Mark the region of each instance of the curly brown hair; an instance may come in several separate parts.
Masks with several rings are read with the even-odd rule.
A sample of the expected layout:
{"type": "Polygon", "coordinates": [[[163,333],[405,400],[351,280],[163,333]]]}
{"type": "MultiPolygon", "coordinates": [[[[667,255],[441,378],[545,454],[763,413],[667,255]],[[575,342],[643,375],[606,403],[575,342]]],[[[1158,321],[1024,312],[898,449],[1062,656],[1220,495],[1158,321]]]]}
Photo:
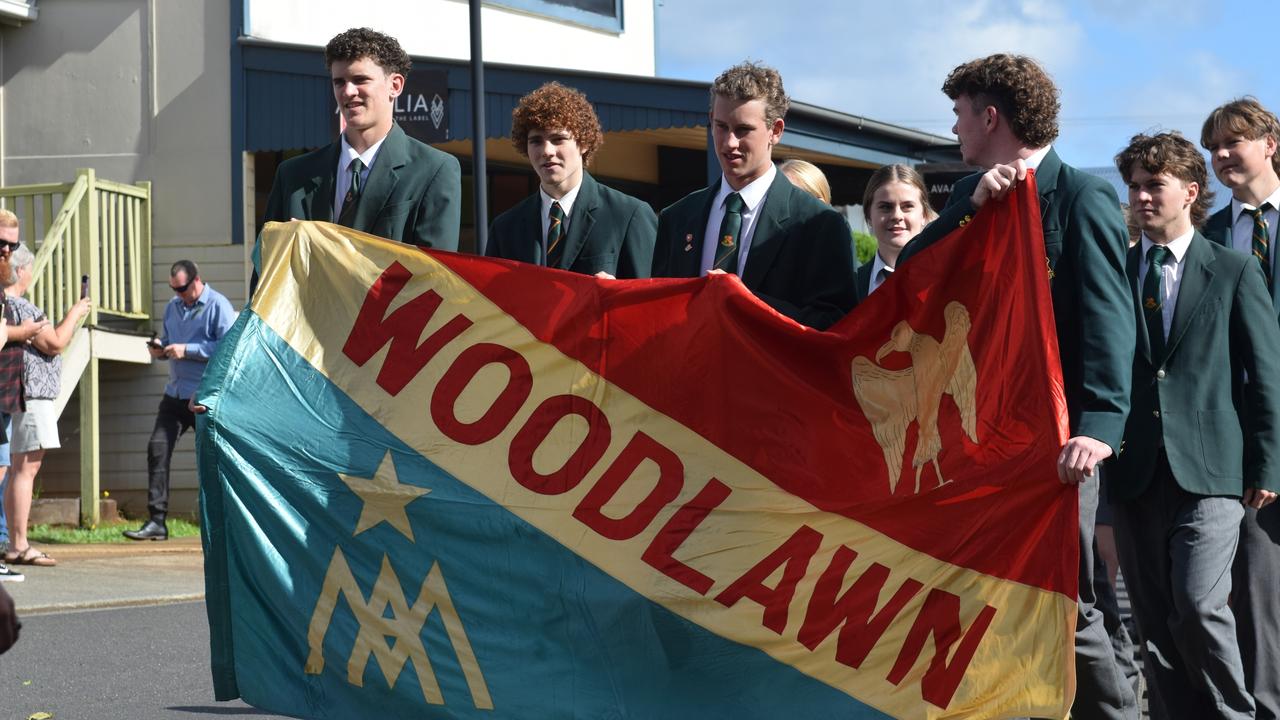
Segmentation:
{"type": "Polygon", "coordinates": [[[512,115],[511,141],[516,150],[527,157],[527,144],[530,131],[566,129],[576,142],[585,164],[603,144],[603,133],[594,108],[583,93],[555,82],[549,82],[521,98],[512,115]]]}
{"type": "MultiPolygon", "coordinates": [[[[1254,97],[1246,96],[1223,105],[1212,111],[1202,126],[1201,145],[1207,150],[1217,135],[1237,136],[1250,140],[1257,140],[1270,136],[1280,145],[1280,121],[1275,114],[1268,110],[1254,97]]],[[[1271,158],[1273,166],[1280,175],[1280,152],[1276,152],[1271,158]]]]}
{"type": "Polygon", "coordinates": [[[1198,197],[1190,209],[1192,225],[1200,228],[1208,216],[1215,195],[1208,185],[1208,171],[1202,154],[1196,146],[1176,131],[1148,135],[1140,133],[1134,136],[1127,147],[1115,156],[1115,164],[1126,184],[1131,182],[1133,168],[1138,165],[1152,175],[1167,174],[1186,183],[1197,183],[1199,190],[1198,197]]]}
{"type": "Polygon", "coordinates": [[[368,28],[351,28],[332,38],[326,46],[324,52],[326,68],[330,68],[335,61],[353,62],[362,58],[370,58],[388,74],[399,74],[407,77],[412,66],[412,60],[395,38],[368,28]]]}
{"type": "Polygon", "coordinates": [[[994,106],[1001,116],[1007,120],[1014,136],[1028,147],[1039,148],[1050,144],[1059,135],[1058,116],[1061,107],[1058,90],[1048,73],[1034,60],[1022,55],[996,54],[960,65],[949,74],[941,89],[952,101],[963,95],[973,101],[975,112],[986,106],[994,106]]]}
{"type": "Polygon", "coordinates": [[[740,102],[755,100],[762,100],[765,105],[765,119],[771,125],[777,120],[784,117],[789,109],[790,99],[785,92],[780,73],[774,68],[750,61],[745,61],[726,70],[717,77],[710,87],[710,109],[714,110],[714,105],[717,95],[740,102]]]}

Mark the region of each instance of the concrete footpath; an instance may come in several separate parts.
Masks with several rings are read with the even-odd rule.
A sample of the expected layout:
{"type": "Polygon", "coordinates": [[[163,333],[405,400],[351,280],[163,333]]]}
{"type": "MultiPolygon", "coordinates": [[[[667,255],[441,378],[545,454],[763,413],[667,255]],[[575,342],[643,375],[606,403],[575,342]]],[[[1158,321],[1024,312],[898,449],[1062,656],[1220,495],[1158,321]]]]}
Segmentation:
{"type": "Polygon", "coordinates": [[[197,536],[157,542],[132,542],[125,544],[70,545],[34,544],[59,562],[55,567],[14,566],[26,576],[24,582],[4,582],[3,586],[13,597],[20,617],[49,613],[99,608],[122,607],[202,600],[205,592],[201,543],[197,536]]]}

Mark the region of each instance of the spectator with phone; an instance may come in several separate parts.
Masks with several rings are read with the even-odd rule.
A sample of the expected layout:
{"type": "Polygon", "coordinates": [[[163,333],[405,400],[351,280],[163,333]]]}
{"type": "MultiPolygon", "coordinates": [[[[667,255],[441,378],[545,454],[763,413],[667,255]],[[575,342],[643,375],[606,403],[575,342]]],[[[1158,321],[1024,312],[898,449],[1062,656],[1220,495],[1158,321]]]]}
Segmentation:
{"type": "Polygon", "coordinates": [[[208,361],[235,319],[235,312],[227,299],[200,278],[198,267],[191,260],[180,260],[171,267],[169,284],[175,295],[165,308],[162,331],[158,341],[146,341],[152,358],[169,360],[169,381],[165,388],[148,448],[149,491],[148,496],[149,519],[137,530],[124,531],[123,535],[134,540],[168,540],[166,520],[168,509],[170,459],[178,438],[194,425],[194,413],[191,406],[191,399],[199,385],[208,361]]]}
{"type": "MultiPolygon", "coordinates": [[[[11,415],[23,409],[22,372],[25,343],[41,331],[48,322],[30,320],[18,323],[9,303],[5,302],[3,308],[5,344],[0,349],[0,431],[0,492],[0,551],[7,551],[9,544],[8,530],[3,503],[5,480],[10,462],[9,427],[11,415]]],[[[19,221],[14,213],[6,209],[0,209],[0,281],[0,288],[11,279],[10,254],[20,246],[19,221]]],[[[24,575],[0,561],[0,581],[16,582],[24,580],[24,575]]]]}
{"type": "MultiPolygon", "coordinates": [[[[3,557],[6,565],[55,566],[57,561],[31,546],[26,533],[35,478],[41,466],[45,450],[59,448],[57,400],[61,389],[61,352],[69,345],[76,330],[90,310],[91,300],[82,296],[55,328],[47,323],[24,346],[22,383],[25,408],[13,415],[11,441],[12,472],[5,494],[11,545],[3,557]]],[[[21,245],[11,256],[11,283],[5,291],[9,305],[19,321],[46,321],[46,313],[24,297],[32,282],[35,257],[30,249],[21,245]]]]}

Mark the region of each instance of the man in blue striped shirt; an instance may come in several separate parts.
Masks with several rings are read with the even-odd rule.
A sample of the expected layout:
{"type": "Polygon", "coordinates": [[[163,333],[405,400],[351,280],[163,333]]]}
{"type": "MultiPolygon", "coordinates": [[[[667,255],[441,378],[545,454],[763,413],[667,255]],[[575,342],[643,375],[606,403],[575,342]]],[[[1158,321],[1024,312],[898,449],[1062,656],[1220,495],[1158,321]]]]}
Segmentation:
{"type": "Polygon", "coordinates": [[[165,307],[162,336],[149,342],[149,351],[152,357],[169,361],[169,381],[165,388],[148,448],[149,491],[148,498],[149,519],[139,530],[123,532],[125,536],[134,540],[166,540],[168,536],[166,521],[168,506],[170,461],[177,439],[195,424],[190,401],[199,385],[208,361],[235,319],[235,312],[226,298],[201,280],[197,265],[189,260],[180,260],[171,267],[169,283],[175,295],[165,307]]]}

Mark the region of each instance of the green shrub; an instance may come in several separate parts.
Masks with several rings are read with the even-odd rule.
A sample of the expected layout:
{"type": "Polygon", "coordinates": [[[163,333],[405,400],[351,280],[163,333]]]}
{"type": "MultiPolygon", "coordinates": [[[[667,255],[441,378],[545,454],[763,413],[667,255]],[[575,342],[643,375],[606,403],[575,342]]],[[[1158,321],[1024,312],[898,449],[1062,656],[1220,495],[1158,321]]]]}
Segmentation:
{"type": "MultiPolygon", "coordinates": [[[[124,543],[131,541],[122,535],[122,531],[137,529],[141,521],[126,521],[107,523],[91,528],[77,528],[60,526],[38,525],[31,527],[28,532],[29,539],[34,542],[44,544],[124,543]]],[[[198,536],[200,532],[199,525],[188,520],[170,517],[166,523],[171,538],[178,537],[198,536]]]]}
{"type": "Polygon", "coordinates": [[[872,235],[858,231],[852,231],[855,254],[858,261],[859,265],[870,263],[876,254],[877,248],[877,242],[872,235]]]}

